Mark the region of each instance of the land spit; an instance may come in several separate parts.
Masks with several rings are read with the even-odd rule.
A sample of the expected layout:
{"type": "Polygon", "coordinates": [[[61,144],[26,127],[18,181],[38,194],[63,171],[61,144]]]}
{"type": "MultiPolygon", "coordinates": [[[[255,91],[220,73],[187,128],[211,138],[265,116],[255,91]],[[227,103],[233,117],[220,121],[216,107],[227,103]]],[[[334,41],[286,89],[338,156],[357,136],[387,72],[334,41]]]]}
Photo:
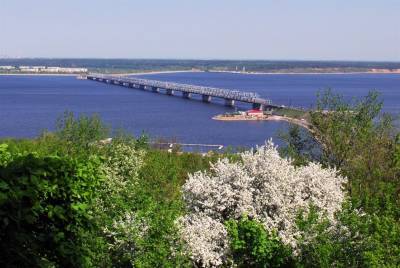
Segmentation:
{"type": "Polygon", "coordinates": [[[228,121],[285,121],[302,127],[308,130],[310,130],[310,128],[311,124],[304,119],[298,119],[285,116],[273,115],[252,116],[244,115],[219,115],[212,117],[213,120],[228,121]]]}

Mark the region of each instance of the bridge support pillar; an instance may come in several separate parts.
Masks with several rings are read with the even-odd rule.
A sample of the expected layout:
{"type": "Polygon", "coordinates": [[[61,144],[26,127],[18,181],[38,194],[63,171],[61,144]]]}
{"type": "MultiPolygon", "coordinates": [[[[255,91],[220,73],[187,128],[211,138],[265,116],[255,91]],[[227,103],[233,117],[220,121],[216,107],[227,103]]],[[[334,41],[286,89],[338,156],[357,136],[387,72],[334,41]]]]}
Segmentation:
{"type": "Polygon", "coordinates": [[[182,95],[182,97],[186,99],[190,99],[191,97],[191,93],[187,92],[183,92],[182,95]]]}
{"type": "Polygon", "coordinates": [[[155,87],[151,87],[152,92],[157,93],[159,93],[159,88],[155,87]]]}
{"type": "Polygon", "coordinates": [[[264,110],[265,106],[264,108],[264,105],[257,103],[253,103],[252,108],[255,109],[260,110],[264,110]]]}
{"type": "Polygon", "coordinates": [[[225,99],[225,106],[232,107],[234,107],[235,101],[231,99],[225,99]]]}
{"type": "Polygon", "coordinates": [[[203,102],[210,103],[211,101],[211,96],[209,95],[202,95],[202,100],[203,102]]]}
{"type": "Polygon", "coordinates": [[[145,86],[143,85],[139,85],[141,84],[137,85],[139,89],[144,90],[145,90],[145,86]]]}
{"type": "Polygon", "coordinates": [[[167,89],[166,92],[166,94],[171,96],[174,95],[174,90],[170,89],[167,89]]]}

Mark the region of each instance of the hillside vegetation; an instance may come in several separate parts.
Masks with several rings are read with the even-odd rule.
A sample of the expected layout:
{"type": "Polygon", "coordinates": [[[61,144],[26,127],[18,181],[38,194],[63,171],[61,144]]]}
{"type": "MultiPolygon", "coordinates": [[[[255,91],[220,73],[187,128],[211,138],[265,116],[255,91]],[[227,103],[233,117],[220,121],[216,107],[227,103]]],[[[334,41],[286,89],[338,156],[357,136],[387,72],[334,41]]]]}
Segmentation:
{"type": "Polygon", "coordinates": [[[57,123],[57,130],[52,133],[46,132],[33,140],[0,139],[0,266],[5,267],[331,267],[400,267],[400,137],[391,117],[381,114],[381,105],[375,92],[362,99],[348,102],[328,91],[319,96],[317,110],[310,115],[313,135],[295,126],[291,127],[282,137],[286,145],[278,149],[270,140],[264,146],[240,153],[212,153],[205,155],[196,153],[174,152],[151,148],[146,137],[133,137],[120,132],[109,143],[106,139],[112,134],[97,116],[75,116],[66,112],[57,123]]]}

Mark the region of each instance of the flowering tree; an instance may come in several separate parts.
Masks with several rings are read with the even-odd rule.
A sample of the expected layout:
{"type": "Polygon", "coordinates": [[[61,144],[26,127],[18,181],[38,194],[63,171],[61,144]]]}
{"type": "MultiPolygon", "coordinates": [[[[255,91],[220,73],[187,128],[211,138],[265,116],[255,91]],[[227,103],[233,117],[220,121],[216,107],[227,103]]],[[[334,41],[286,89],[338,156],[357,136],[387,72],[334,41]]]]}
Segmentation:
{"type": "Polygon", "coordinates": [[[135,201],[136,189],[138,188],[139,172],[143,165],[145,151],[134,148],[136,144],[127,142],[114,141],[110,144],[105,144],[100,147],[103,151],[103,164],[100,170],[104,173],[105,178],[99,190],[99,196],[95,201],[94,210],[102,229],[104,235],[107,239],[107,245],[112,257],[113,264],[118,265],[131,262],[136,253],[136,241],[141,238],[147,229],[145,220],[133,210],[132,205],[135,201]]]}
{"type": "Polygon", "coordinates": [[[204,172],[197,172],[190,175],[188,180],[183,187],[183,196],[189,211],[187,215],[180,219],[181,234],[188,247],[193,260],[205,267],[210,266],[218,266],[227,261],[229,244],[224,224],[229,219],[239,219],[243,214],[262,223],[267,231],[276,232],[283,243],[296,249],[296,238],[300,234],[295,222],[300,211],[308,212],[311,204],[319,212],[327,217],[330,221],[334,221],[334,213],[340,209],[344,198],[343,185],[347,180],[338,175],[336,169],[324,169],[320,164],[310,163],[306,166],[295,167],[289,159],[281,158],[274,144],[270,141],[265,146],[241,154],[242,162],[238,163],[233,163],[226,159],[220,160],[212,166],[210,173],[204,172]]]}

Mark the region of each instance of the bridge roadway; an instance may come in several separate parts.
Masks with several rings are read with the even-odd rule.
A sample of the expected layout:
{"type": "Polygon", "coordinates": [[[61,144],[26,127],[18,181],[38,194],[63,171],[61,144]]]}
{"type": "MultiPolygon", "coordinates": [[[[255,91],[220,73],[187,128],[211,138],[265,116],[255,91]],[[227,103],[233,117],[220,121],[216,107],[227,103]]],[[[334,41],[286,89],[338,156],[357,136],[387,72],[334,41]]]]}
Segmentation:
{"type": "Polygon", "coordinates": [[[101,74],[90,74],[85,77],[89,80],[102,82],[110,84],[120,85],[135,88],[143,89],[148,89],[158,93],[161,89],[165,89],[167,95],[174,95],[175,90],[181,92],[184,98],[190,99],[192,94],[198,94],[202,96],[202,101],[206,102],[210,102],[212,97],[221,98],[225,100],[225,105],[233,107],[236,101],[253,104],[252,105],[254,109],[258,109],[265,110],[265,109],[275,107],[270,100],[260,98],[257,93],[234,90],[192,85],[152,80],[122,76],[107,75],[101,74]]]}

